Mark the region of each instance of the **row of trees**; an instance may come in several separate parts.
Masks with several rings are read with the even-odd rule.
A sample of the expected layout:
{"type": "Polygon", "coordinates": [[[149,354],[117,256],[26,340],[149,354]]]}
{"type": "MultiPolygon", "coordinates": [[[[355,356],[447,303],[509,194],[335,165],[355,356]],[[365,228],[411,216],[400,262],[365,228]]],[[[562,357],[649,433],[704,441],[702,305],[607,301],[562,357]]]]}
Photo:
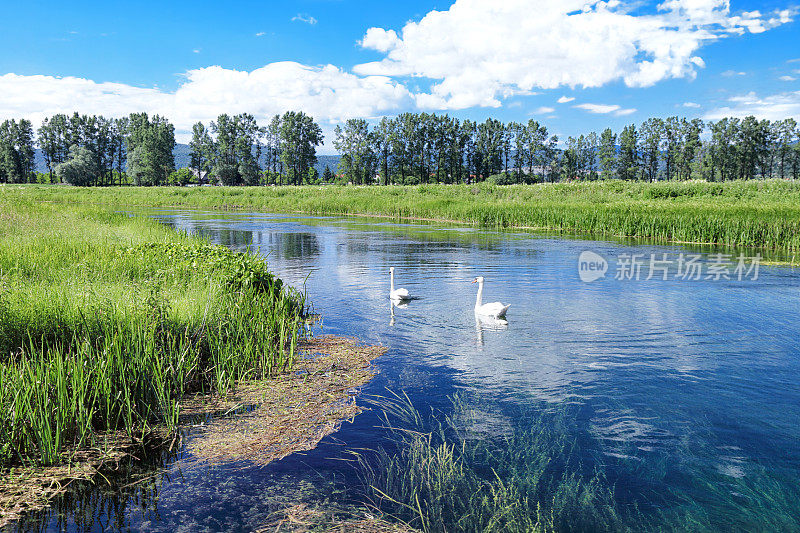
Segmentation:
{"type": "MultiPolygon", "coordinates": [[[[706,124],[700,120],[675,117],[648,119],[640,125],[628,125],[619,133],[610,130],[567,138],[560,149],[558,137],[537,121],[503,123],[491,118],[481,123],[428,113],[404,113],[395,118],[384,118],[374,125],[362,119],[352,119],[335,128],[334,146],[341,155],[337,175],[327,168],[321,180],[359,184],[424,183],[467,183],[489,179],[499,183],[526,183],[569,179],[678,180],[698,178],[712,181],[766,177],[797,178],[800,173],[800,129],[795,119],[776,121],[728,118],[706,124]]],[[[81,115],[56,115],[44,120],[36,135],[29,120],[8,120],[0,124],[0,182],[28,182],[34,174],[35,144],[40,149],[49,173],[49,181],[88,185],[185,183],[202,177],[227,185],[297,184],[318,182],[316,148],[324,141],[320,126],[303,111],[274,116],[266,126],[260,126],[252,114],[221,115],[207,127],[199,121],[194,127],[190,145],[191,169],[175,173],[173,125],[163,117],[137,113],[118,119],[81,115]]]]}
{"type": "Polygon", "coordinates": [[[384,118],[372,129],[364,119],[353,119],[336,128],[334,146],[341,155],[339,166],[340,179],[357,184],[377,182],[386,183],[415,183],[419,182],[456,183],[467,182],[502,173],[507,174],[512,169],[521,182],[523,174],[553,179],[559,152],[556,148],[558,137],[549,134],[546,127],[533,120],[525,124],[515,123],[505,124],[497,120],[490,119],[482,123],[425,113],[418,114],[404,113],[393,119],[384,118]]]}
{"type": "Polygon", "coordinates": [[[320,126],[309,116],[302,112],[288,112],[283,115],[275,115],[266,127],[259,126],[251,114],[241,114],[233,116],[222,114],[207,128],[201,121],[194,125],[190,148],[191,166],[206,175],[215,177],[222,185],[292,184],[313,183],[319,180],[314,167],[317,161],[316,147],[323,143],[323,135],[320,126]]]}
{"type": "Polygon", "coordinates": [[[76,113],[70,116],[59,114],[44,120],[38,131],[38,142],[52,182],[58,181],[78,185],[103,185],[122,184],[125,178],[137,185],[162,185],[175,169],[174,152],[175,145],[174,126],[165,118],[157,115],[150,117],[145,113],[135,113],[120,119],[108,119],[101,116],[80,115],[76,113]]]}
{"type": "Polygon", "coordinates": [[[800,172],[800,130],[794,118],[779,121],[727,118],[706,125],[702,120],[671,117],[666,119],[652,118],[639,125],[628,125],[618,134],[611,130],[566,138],[564,149],[557,149],[558,137],[549,134],[546,127],[533,120],[526,124],[506,123],[491,119],[478,124],[445,116],[405,113],[394,119],[384,119],[373,127],[362,119],[353,119],[336,128],[334,145],[341,154],[339,179],[354,183],[459,183],[490,179],[499,183],[526,183],[569,179],[678,180],[698,178],[710,181],[776,177],[797,179],[800,172]]]}

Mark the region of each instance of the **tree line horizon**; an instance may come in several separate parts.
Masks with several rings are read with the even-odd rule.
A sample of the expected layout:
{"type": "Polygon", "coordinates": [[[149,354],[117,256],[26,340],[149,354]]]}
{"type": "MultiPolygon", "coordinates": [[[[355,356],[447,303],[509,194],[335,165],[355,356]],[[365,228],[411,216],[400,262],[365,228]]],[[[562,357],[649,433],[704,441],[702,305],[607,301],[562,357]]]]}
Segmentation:
{"type": "Polygon", "coordinates": [[[321,127],[307,113],[292,111],[273,117],[266,126],[260,126],[252,114],[220,115],[207,126],[200,121],[193,126],[189,168],[175,169],[175,127],[164,117],[139,112],[117,120],[95,115],[59,114],[46,118],[35,133],[30,120],[7,120],[0,124],[0,183],[64,183],[87,186],[124,185],[183,185],[205,181],[229,186],[334,183],[362,185],[369,184],[473,183],[481,181],[503,184],[609,179],[648,181],[702,179],[710,182],[762,178],[797,179],[800,172],[800,128],[793,118],[774,121],[731,117],[709,122],[678,117],[649,118],[640,125],[630,124],[617,133],[611,129],[568,137],[560,148],[558,136],[550,134],[546,126],[531,118],[527,123],[505,122],[490,118],[480,123],[437,114],[405,113],[370,124],[366,119],[351,119],[335,127],[333,145],[341,156],[336,173],[327,167],[321,176],[314,167],[317,161],[316,149],[324,140],[321,127]],[[48,171],[36,174],[34,159],[36,147],[41,151],[48,171]]]}

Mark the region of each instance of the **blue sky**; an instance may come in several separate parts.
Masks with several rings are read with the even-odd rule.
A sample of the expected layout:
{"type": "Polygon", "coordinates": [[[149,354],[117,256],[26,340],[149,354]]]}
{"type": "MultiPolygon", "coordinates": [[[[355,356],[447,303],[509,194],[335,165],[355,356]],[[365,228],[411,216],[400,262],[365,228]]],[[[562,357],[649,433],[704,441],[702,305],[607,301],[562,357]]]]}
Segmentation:
{"type": "Polygon", "coordinates": [[[301,109],[315,116],[328,134],[325,151],[330,151],[332,126],[346,118],[392,116],[404,111],[429,111],[479,120],[489,117],[522,121],[533,117],[565,136],[674,114],[711,119],[727,114],[800,119],[800,37],[797,6],[786,1],[662,0],[656,2],[509,0],[496,4],[482,0],[459,0],[451,2],[360,2],[348,0],[316,0],[301,2],[129,2],[16,2],[3,8],[7,23],[0,35],[0,119],[27,117],[37,122],[54,112],[82,112],[118,116],[140,110],[167,115],[175,122],[182,141],[196,120],[207,122],[219,113],[251,112],[261,120],[288,109],[301,109]]]}

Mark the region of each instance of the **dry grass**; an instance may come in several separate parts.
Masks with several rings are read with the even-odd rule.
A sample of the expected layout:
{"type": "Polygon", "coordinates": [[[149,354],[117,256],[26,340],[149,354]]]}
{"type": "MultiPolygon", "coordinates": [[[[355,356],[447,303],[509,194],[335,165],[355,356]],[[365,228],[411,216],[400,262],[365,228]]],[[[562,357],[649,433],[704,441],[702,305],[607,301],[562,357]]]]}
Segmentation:
{"type": "Polygon", "coordinates": [[[346,533],[410,533],[417,531],[401,524],[392,523],[363,512],[361,517],[346,517],[340,516],[336,509],[324,508],[299,504],[287,508],[275,513],[265,525],[257,529],[255,533],[275,533],[284,532],[303,533],[307,532],[346,533]]]}
{"type": "MultiPolygon", "coordinates": [[[[117,468],[123,459],[135,453],[135,449],[143,444],[120,432],[109,432],[104,435],[104,442],[100,446],[64,452],[64,462],[51,466],[20,466],[0,471],[0,529],[19,519],[22,514],[46,508],[51,500],[63,493],[75,482],[89,480],[117,468]]],[[[168,443],[159,434],[150,445],[168,443]]]]}
{"type": "Polygon", "coordinates": [[[344,420],[350,420],[362,410],[354,402],[359,389],[375,375],[370,362],[384,353],[386,348],[379,346],[366,346],[351,338],[336,336],[323,336],[311,339],[300,346],[303,356],[295,365],[293,371],[270,380],[240,383],[234,395],[209,401],[197,398],[186,404],[182,413],[194,415],[212,413],[246,411],[235,416],[215,420],[201,428],[201,434],[189,443],[189,451],[196,458],[216,462],[225,462],[245,459],[262,466],[296,452],[311,450],[326,436],[336,431],[344,420]]]}

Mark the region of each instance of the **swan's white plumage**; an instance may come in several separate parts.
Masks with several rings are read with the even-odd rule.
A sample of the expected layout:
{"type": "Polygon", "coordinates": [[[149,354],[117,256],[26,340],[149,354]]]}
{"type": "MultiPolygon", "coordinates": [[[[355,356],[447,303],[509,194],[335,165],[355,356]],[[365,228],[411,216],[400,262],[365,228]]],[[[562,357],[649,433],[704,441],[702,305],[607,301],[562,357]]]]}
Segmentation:
{"type": "Polygon", "coordinates": [[[410,295],[407,289],[403,288],[401,288],[394,290],[390,291],[390,297],[393,299],[409,299],[410,295]]]}
{"type": "Polygon", "coordinates": [[[495,302],[483,304],[482,299],[484,283],[484,277],[477,277],[473,282],[479,285],[475,308],[475,315],[490,317],[496,319],[503,319],[511,305],[507,305],[500,302],[495,302]]]}
{"type": "Polygon", "coordinates": [[[410,294],[408,290],[404,288],[394,289],[394,267],[390,267],[390,298],[393,300],[406,300],[410,299],[410,294]]]}

